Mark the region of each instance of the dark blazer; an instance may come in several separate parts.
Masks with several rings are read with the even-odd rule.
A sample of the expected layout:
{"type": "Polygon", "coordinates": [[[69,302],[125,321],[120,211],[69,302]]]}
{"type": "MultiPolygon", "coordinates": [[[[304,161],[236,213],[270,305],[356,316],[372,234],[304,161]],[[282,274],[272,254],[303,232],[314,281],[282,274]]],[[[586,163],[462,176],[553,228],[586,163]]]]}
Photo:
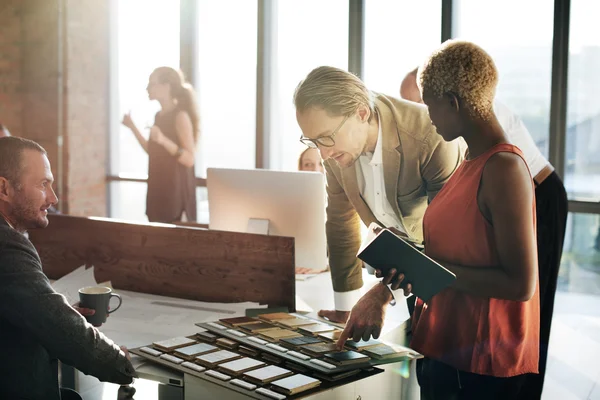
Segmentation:
{"type": "Polygon", "coordinates": [[[59,360],[101,380],[121,384],[130,384],[135,373],[133,366],[115,344],[91,325],[67,303],[65,297],[54,291],[42,270],[41,260],[35,248],[27,238],[9,226],[0,215],[0,399],[60,400],[57,364],[59,360]]]}

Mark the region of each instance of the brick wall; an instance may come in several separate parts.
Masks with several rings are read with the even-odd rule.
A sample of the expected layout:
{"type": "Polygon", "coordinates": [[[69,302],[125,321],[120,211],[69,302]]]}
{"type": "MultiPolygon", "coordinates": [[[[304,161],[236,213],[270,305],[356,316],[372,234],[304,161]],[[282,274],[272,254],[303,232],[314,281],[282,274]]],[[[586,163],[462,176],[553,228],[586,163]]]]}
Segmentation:
{"type": "Polygon", "coordinates": [[[91,215],[102,216],[106,215],[107,193],[105,183],[108,134],[108,101],[109,17],[108,2],[104,0],[0,0],[0,122],[5,123],[13,135],[29,138],[40,143],[48,152],[57,184],[61,211],[75,215],[91,215]],[[61,137],[63,145],[59,147],[61,137]]]}
{"type": "MultiPolygon", "coordinates": [[[[60,97],[59,76],[60,71],[59,58],[59,31],[58,0],[26,0],[21,2],[21,9],[19,13],[21,20],[21,61],[20,65],[22,94],[21,99],[22,117],[20,136],[36,141],[47,150],[61,203],[63,199],[58,190],[62,181],[61,168],[59,168],[59,149],[58,145],[59,127],[59,101],[60,97]]],[[[61,209],[65,211],[64,204],[60,204],[61,209]]]]}
{"type": "Polygon", "coordinates": [[[104,0],[66,0],[66,38],[65,59],[67,67],[65,81],[67,94],[65,157],[68,162],[66,185],[69,207],[71,214],[104,216],[106,214],[107,192],[106,188],[109,102],[109,2],[104,0]]]}
{"type": "Polygon", "coordinates": [[[22,107],[21,94],[22,87],[21,82],[21,30],[22,30],[20,13],[21,9],[21,0],[2,0],[0,3],[0,122],[8,126],[12,134],[20,135],[22,131],[22,118],[21,111],[22,107]]]}

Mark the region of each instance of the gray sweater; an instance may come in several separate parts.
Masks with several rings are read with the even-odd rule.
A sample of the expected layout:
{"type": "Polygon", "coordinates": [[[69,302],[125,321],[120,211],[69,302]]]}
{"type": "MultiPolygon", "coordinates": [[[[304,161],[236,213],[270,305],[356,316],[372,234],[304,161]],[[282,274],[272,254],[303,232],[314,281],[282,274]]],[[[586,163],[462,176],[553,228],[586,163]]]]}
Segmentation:
{"type": "Polygon", "coordinates": [[[0,399],[56,400],[60,399],[58,379],[57,360],[74,367],[86,374],[92,375],[101,380],[121,384],[130,384],[135,373],[134,368],[115,344],[90,324],[66,302],[65,297],[53,290],[48,279],[43,272],[40,258],[32,243],[23,235],[11,228],[0,215],[0,399]]]}

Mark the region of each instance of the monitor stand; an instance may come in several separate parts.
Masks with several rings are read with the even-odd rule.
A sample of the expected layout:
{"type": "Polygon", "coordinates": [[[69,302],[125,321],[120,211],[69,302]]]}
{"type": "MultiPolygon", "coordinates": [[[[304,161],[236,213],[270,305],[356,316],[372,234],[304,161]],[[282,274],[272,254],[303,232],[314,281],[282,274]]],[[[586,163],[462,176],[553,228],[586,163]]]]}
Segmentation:
{"type": "Polygon", "coordinates": [[[247,233],[260,234],[265,235],[269,235],[269,219],[265,219],[249,218],[247,228],[247,233]]]}

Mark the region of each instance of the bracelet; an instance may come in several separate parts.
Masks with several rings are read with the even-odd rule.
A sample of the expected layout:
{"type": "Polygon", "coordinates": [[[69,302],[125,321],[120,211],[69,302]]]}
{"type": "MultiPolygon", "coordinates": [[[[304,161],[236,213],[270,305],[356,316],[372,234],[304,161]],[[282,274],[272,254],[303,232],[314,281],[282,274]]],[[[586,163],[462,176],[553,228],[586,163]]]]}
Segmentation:
{"type": "Polygon", "coordinates": [[[181,147],[178,147],[178,148],[174,156],[177,159],[179,159],[182,155],[184,151],[185,150],[181,147]]]}

